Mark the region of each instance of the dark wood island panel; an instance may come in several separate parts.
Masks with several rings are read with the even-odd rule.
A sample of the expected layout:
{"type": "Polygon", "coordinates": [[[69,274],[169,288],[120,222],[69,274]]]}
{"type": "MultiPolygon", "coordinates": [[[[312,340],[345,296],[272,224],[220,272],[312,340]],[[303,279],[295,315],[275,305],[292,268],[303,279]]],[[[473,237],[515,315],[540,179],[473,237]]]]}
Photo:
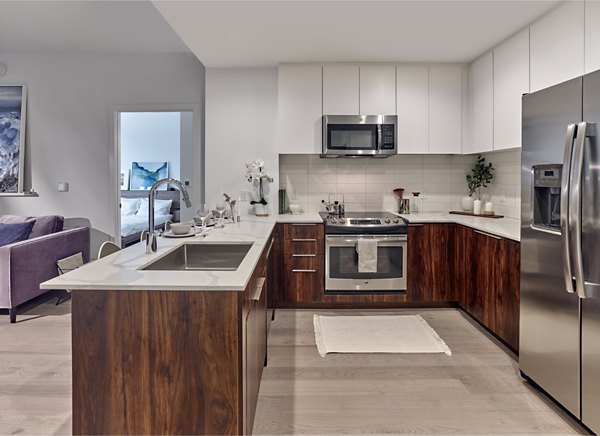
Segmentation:
{"type": "Polygon", "coordinates": [[[233,322],[238,316],[238,292],[122,291],[74,291],[72,297],[73,386],[73,434],[243,434],[239,391],[242,387],[241,372],[241,358],[240,323],[233,322]]]}

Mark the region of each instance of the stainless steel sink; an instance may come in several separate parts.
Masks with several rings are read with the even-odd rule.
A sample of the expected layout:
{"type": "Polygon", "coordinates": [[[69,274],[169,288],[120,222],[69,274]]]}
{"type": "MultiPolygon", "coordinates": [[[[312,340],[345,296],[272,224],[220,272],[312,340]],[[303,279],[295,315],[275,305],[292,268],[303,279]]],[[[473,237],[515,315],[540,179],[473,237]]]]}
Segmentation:
{"type": "Polygon", "coordinates": [[[199,271],[235,271],[240,265],[254,243],[186,243],[152,263],[142,268],[142,270],[182,270],[199,271]]]}

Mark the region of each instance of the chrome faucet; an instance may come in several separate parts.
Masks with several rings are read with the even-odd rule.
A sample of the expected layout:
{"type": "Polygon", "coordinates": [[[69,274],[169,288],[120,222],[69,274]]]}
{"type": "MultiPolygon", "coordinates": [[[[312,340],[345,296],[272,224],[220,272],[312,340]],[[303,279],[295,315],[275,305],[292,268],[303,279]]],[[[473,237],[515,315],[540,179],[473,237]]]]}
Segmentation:
{"type": "Polygon", "coordinates": [[[149,193],[149,221],[148,232],[146,236],[146,254],[156,253],[157,249],[157,243],[155,231],[154,206],[154,201],[155,193],[158,187],[164,184],[172,184],[178,187],[182,194],[184,203],[188,208],[192,206],[187,189],[184,186],[180,181],[172,178],[166,178],[158,181],[151,186],[149,193]]]}

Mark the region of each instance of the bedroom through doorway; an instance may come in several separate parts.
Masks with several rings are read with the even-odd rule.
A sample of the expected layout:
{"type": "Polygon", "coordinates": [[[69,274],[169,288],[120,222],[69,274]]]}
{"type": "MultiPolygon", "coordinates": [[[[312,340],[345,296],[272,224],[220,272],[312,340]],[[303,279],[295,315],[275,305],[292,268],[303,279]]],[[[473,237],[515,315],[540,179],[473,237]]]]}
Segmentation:
{"type": "MultiPolygon", "coordinates": [[[[118,153],[117,174],[119,187],[116,241],[123,248],[139,242],[143,230],[147,229],[149,208],[148,202],[149,190],[155,181],[168,177],[180,180],[188,190],[193,199],[194,155],[193,144],[194,131],[192,110],[182,111],[156,111],[122,111],[117,113],[117,144],[118,153]]],[[[182,206],[180,191],[168,185],[163,185],[158,189],[155,199],[155,229],[163,228],[166,221],[177,222],[191,219],[191,210],[182,206]]]]}

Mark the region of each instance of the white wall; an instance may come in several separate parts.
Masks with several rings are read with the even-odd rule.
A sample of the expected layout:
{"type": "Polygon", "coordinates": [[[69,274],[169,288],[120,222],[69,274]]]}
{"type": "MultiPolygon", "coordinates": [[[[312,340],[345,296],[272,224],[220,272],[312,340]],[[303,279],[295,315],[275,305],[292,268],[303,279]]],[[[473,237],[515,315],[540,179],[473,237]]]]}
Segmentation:
{"type": "MultiPolygon", "coordinates": [[[[92,55],[64,54],[0,53],[0,61],[6,64],[9,72],[0,79],[0,83],[25,83],[28,87],[28,113],[26,143],[26,188],[34,187],[40,198],[16,198],[0,197],[0,213],[30,215],[61,214],[67,217],[88,217],[96,231],[111,235],[115,235],[116,208],[111,195],[112,186],[109,182],[110,157],[113,144],[110,127],[110,105],[196,104],[204,108],[204,67],[192,54],[96,54],[92,55]],[[55,185],[60,181],[70,182],[70,192],[58,193],[55,185]]],[[[194,148],[202,150],[202,135],[198,135],[194,148]]],[[[201,191],[201,177],[195,178],[197,196],[201,191]]],[[[194,164],[198,173],[202,163],[198,159],[194,164]]]]}
{"type": "MultiPolygon", "coordinates": [[[[191,208],[187,208],[183,204],[180,210],[180,220],[184,221],[192,219],[197,205],[201,202],[201,196],[204,192],[199,192],[197,197],[194,187],[203,185],[203,179],[194,174],[193,121],[193,113],[190,111],[180,113],[180,180],[185,184],[190,183],[187,187],[190,198],[194,200],[195,205],[191,208]]],[[[198,121],[203,123],[203,119],[198,121]]]]}
{"type": "MultiPolygon", "coordinates": [[[[299,204],[307,211],[322,211],[321,199],[328,200],[328,193],[344,194],[347,211],[392,211],[396,209],[396,198],[392,192],[394,188],[405,188],[405,198],[412,198],[411,192],[420,192],[420,205],[422,211],[438,211],[461,210],[461,200],[468,192],[466,184],[466,176],[470,171],[475,159],[475,155],[399,155],[384,159],[322,159],[317,155],[281,155],[280,160],[280,188],[287,189],[290,202],[299,204]]],[[[482,154],[496,167],[494,183],[485,192],[495,204],[495,212],[513,218],[520,218],[520,150],[510,150],[482,154]]]]}
{"type": "Polygon", "coordinates": [[[168,162],[168,176],[180,180],[181,112],[122,112],[120,124],[121,144],[121,172],[124,176],[124,182],[123,189],[129,189],[129,180],[132,162],[168,162]]]}
{"type": "MultiPolygon", "coordinates": [[[[251,190],[251,186],[245,179],[245,164],[259,158],[265,161],[266,170],[276,179],[269,189],[269,201],[271,214],[277,214],[278,158],[275,140],[277,121],[277,68],[208,68],[206,72],[206,201],[209,207],[214,207],[216,201],[222,199],[222,191],[236,197],[243,191],[251,190]]],[[[241,203],[241,214],[248,213],[250,208],[248,203],[241,203]]]]}

